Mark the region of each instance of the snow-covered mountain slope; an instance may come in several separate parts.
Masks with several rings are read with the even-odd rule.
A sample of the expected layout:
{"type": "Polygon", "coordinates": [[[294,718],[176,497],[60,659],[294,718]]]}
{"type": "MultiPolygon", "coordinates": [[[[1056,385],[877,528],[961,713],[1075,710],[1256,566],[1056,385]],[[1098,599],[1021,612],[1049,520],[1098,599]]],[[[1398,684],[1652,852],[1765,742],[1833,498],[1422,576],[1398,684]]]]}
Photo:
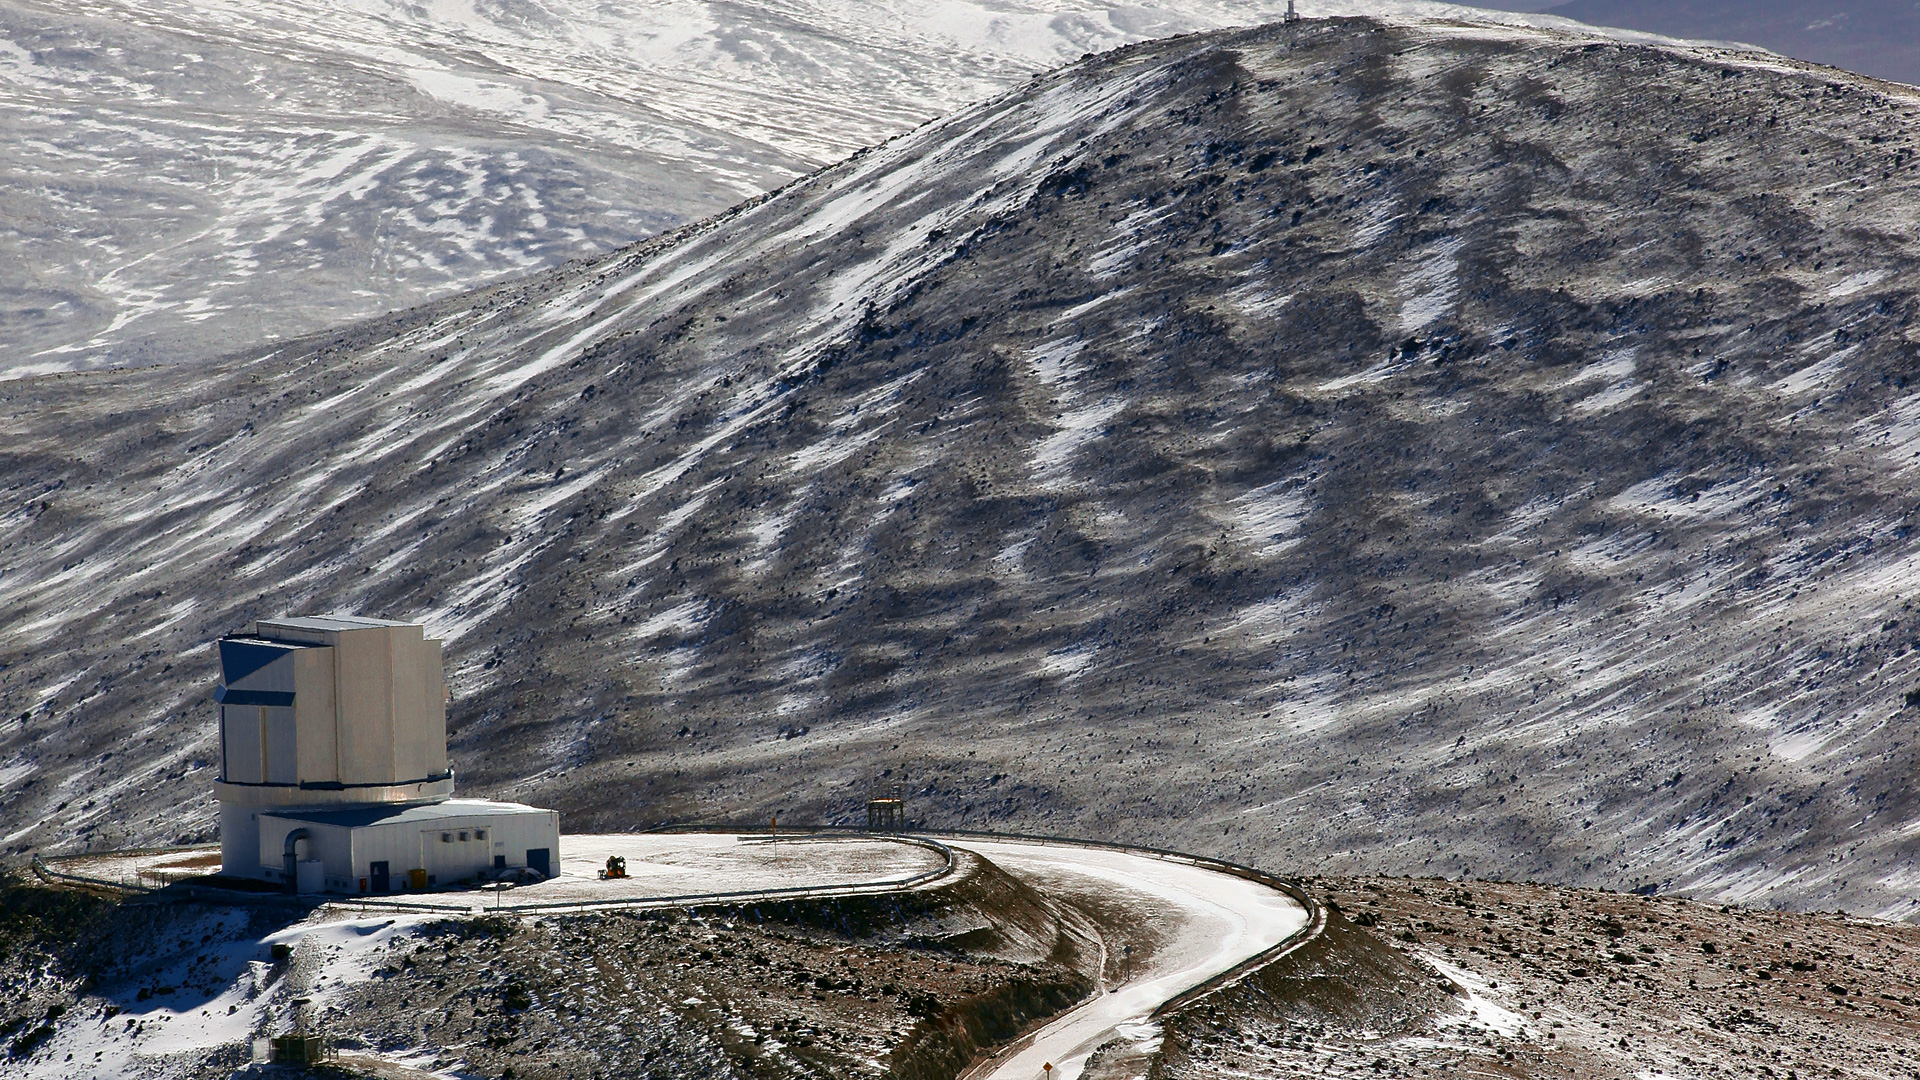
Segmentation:
{"type": "MultiPolygon", "coordinates": [[[[935,4],[889,0],[673,0],[669,2],[399,0],[0,0],[0,375],[193,360],[410,306],[436,296],[610,250],[712,213],[1089,52],[1160,36],[1278,19],[1286,0],[948,0],[935,4]]],[[[1402,0],[1308,0],[1303,10],[1404,14],[1465,10],[1402,0]]]]}
{"type": "Polygon", "coordinates": [[[1455,22],[1395,26],[1345,19],[1161,41],[1090,59],[648,246],[224,364],[48,377],[0,385],[0,626],[0,842],[11,849],[175,837],[211,822],[213,637],[265,612],[335,610],[424,619],[449,641],[455,759],[463,790],[556,804],[576,831],[674,819],[849,818],[876,784],[905,780],[915,818],[1157,842],[1261,863],[1545,879],[1907,915],[1914,876],[1916,621],[1915,469],[1920,466],[1916,98],[1909,90],[1758,57],[1455,22]]]}
{"type": "Polygon", "coordinates": [[[0,375],[193,359],[404,307],[461,288],[606,251],[723,208],[1082,54],[1144,38],[1277,17],[1285,0],[1118,5],[1097,0],[1016,0],[1010,3],[678,0],[656,3],[351,0],[0,0],[0,375]]]}

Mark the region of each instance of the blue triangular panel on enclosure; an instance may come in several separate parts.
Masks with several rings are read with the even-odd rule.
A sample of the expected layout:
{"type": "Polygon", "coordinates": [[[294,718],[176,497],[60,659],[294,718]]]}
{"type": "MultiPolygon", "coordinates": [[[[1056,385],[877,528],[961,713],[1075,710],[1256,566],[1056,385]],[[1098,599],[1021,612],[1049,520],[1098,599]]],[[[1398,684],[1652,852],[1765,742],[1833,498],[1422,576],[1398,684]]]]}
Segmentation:
{"type": "Polygon", "coordinates": [[[222,639],[219,644],[223,683],[231,685],[294,650],[290,647],[260,643],[222,639]]]}

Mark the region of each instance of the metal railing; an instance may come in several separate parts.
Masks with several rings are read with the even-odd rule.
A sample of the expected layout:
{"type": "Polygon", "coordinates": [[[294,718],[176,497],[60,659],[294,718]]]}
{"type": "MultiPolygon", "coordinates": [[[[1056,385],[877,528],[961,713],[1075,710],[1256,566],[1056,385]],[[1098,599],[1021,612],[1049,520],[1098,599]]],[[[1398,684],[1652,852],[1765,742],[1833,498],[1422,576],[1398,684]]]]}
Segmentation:
{"type": "MultiPolygon", "coordinates": [[[[545,912],[614,910],[641,907],[702,906],[752,900],[804,899],[831,896],[879,895],[907,891],[952,875],[956,862],[951,848],[929,838],[899,835],[877,835],[873,838],[926,848],[942,856],[942,865],[902,878],[876,881],[593,900],[547,901],[511,903],[483,907],[486,912],[545,912]]],[[[324,901],[337,906],[452,914],[472,914],[476,905],[433,904],[381,897],[355,897],[324,901]]],[[[792,831],[810,833],[828,830],[811,828],[792,831]]],[[[708,832],[684,827],[673,832],[708,832]]],[[[753,834],[735,834],[744,839],[755,838],[753,834]]]]}
{"type": "Polygon", "coordinates": [[[138,871],[133,878],[110,879],[58,869],[57,864],[110,857],[124,858],[145,855],[162,855],[206,849],[201,845],[183,847],[154,847],[82,853],[44,858],[37,852],[30,857],[31,871],[45,883],[72,885],[117,892],[129,897],[185,901],[196,900],[216,903],[316,907],[316,899],[279,892],[253,892],[196,884],[190,875],[179,876],[166,872],[138,871]]]}
{"type": "MultiPolygon", "coordinates": [[[[113,880],[68,872],[55,869],[36,852],[31,856],[30,865],[34,874],[49,884],[65,883],[135,895],[151,894],[160,887],[129,880],[113,880]]],[[[135,851],[123,854],[139,854],[143,852],[135,851]]]]}

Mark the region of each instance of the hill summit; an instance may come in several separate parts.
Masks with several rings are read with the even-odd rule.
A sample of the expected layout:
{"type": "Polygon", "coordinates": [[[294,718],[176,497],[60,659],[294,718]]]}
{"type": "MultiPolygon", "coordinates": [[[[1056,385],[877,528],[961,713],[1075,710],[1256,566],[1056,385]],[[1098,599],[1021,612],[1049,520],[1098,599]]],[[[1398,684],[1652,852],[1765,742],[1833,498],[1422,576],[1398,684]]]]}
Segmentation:
{"type": "Polygon", "coordinates": [[[1270,865],[1531,879],[1909,915],[1920,663],[1913,491],[1920,452],[1914,91],[1772,58],[1449,21],[1394,25],[1350,18],[1174,38],[1095,56],[648,245],[231,362],[17,381],[0,387],[6,499],[0,598],[6,847],[168,838],[211,822],[213,639],[259,615],[305,609],[423,620],[448,643],[452,753],[462,788],[559,807],[572,828],[625,828],[672,820],[850,819],[875,786],[902,783],[915,819],[1161,843],[1270,865]]]}

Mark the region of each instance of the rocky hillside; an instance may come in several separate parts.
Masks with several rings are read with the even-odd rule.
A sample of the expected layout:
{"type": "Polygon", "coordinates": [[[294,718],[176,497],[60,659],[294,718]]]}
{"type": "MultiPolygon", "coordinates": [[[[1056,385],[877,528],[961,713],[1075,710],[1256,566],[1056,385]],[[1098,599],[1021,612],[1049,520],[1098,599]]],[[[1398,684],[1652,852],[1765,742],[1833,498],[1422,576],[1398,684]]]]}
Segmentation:
{"type": "Polygon", "coordinates": [[[453,917],[354,918],[351,911],[290,903],[208,904],[166,897],[121,902],[0,878],[0,1075],[11,1080],[65,1080],[76,1075],[164,1080],[229,1080],[265,1072],[245,1069],[251,1040],[285,1033],[304,1020],[341,1051],[330,1076],[420,1080],[451,1075],[569,1080],[604,1076],[773,1080],[858,1076],[904,1080],[946,1080],[984,1048],[1085,998],[1100,976],[1102,926],[978,858],[965,856],[956,881],[903,894],[671,909],[628,909],[527,918],[457,911],[453,917]]]}
{"type": "Polygon", "coordinates": [[[11,851],[204,834],[211,824],[213,637],[265,612],[335,610],[424,619],[448,641],[455,759],[462,789],[558,805],[572,829],[787,815],[846,821],[876,785],[903,781],[917,819],[1163,843],[1267,865],[1543,880],[1905,916],[1911,912],[1920,660],[1913,527],[1920,427],[1915,96],[1904,89],[1768,58],[1465,23],[1335,20],[1171,39],[1090,58],[716,218],[633,250],[218,366],[50,377],[0,387],[1,843],[11,851]]]}
{"type": "Polygon", "coordinates": [[[1822,914],[1755,912],[1688,901],[1519,884],[1460,885],[1421,879],[1320,879],[1308,883],[1378,937],[1349,936],[1332,955],[1282,962],[1172,1019],[1168,1027],[1162,1074],[1184,1080],[1352,1074],[1526,1077],[1536,1080],[1625,1080],[1652,1075],[1701,1078],[1718,1076],[1910,1078],[1920,1017],[1912,991],[1920,929],[1822,914]],[[1403,999],[1359,961],[1380,952],[1379,939],[1451,978],[1450,1007],[1407,1018],[1403,999]]]}

